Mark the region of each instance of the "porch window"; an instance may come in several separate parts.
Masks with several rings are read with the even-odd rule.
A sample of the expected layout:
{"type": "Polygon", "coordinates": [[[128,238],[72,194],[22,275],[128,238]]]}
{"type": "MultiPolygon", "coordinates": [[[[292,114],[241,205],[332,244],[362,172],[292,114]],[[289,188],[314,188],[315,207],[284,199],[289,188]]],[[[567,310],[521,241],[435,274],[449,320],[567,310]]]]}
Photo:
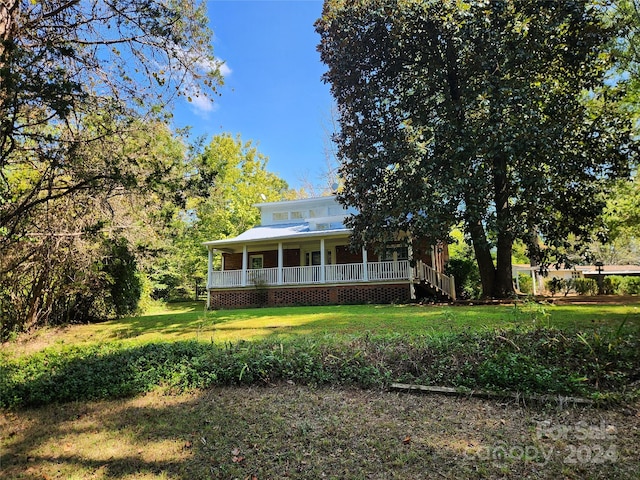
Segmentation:
{"type": "Polygon", "coordinates": [[[395,246],[389,246],[385,249],[382,261],[399,261],[408,260],[409,256],[408,247],[404,246],[397,245],[395,246]]]}
{"type": "Polygon", "coordinates": [[[321,263],[321,252],[319,251],[314,251],[312,252],[307,252],[305,255],[305,265],[307,266],[320,265],[321,263]]]}
{"type": "Polygon", "coordinates": [[[263,255],[250,255],[249,260],[249,268],[252,269],[262,269],[263,267],[263,255]]]}
{"type": "Polygon", "coordinates": [[[276,221],[280,221],[287,220],[289,219],[289,215],[288,212],[276,212],[274,213],[273,214],[273,220],[276,221]]]}
{"type": "MultiPolygon", "coordinates": [[[[314,266],[321,265],[321,251],[314,251],[312,252],[307,252],[305,255],[305,266],[314,266]]],[[[331,250],[327,250],[325,258],[326,265],[332,265],[332,254],[331,250]]]]}
{"type": "Polygon", "coordinates": [[[291,219],[304,219],[304,213],[300,211],[292,211],[291,214],[291,219]]]}

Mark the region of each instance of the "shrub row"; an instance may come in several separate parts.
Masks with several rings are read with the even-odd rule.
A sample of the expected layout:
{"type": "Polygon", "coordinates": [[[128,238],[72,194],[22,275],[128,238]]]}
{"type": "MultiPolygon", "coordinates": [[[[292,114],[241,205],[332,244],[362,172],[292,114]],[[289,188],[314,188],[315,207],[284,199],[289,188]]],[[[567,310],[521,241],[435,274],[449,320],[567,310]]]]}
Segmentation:
{"type": "Polygon", "coordinates": [[[530,331],[515,330],[459,334],[434,337],[366,336],[338,342],[330,338],[298,338],[284,342],[266,341],[219,345],[194,342],[157,343],[134,347],[125,347],[119,343],[45,351],[16,361],[0,357],[0,407],[7,408],[43,405],[48,403],[127,397],[146,392],[160,386],[180,390],[221,385],[259,384],[287,381],[310,385],[329,384],[347,384],[370,388],[383,388],[396,381],[477,389],[481,388],[535,393],[594,396],[625,393],[628,386],[640,378],[640,343],[637,337],[598,332],[568,335],[558,330],[539,327],[530,331]]]}
{"type": "MultiPolygon", "coordinates": [[[[598,284],[596,280],[591,278],[561,279],[553,277],[545,282],[546,289],[553,295],[557,293],[567,294],[573,292],[582,295],[596,295],[598,292],[598,284]]],[[[640,277],[626,276],[612,276],[603,276],[603,294],[610,295],[635,295],[640,294],[640,277]]],[[[522,289],[525,293],[528,291],[522,289]]]]}

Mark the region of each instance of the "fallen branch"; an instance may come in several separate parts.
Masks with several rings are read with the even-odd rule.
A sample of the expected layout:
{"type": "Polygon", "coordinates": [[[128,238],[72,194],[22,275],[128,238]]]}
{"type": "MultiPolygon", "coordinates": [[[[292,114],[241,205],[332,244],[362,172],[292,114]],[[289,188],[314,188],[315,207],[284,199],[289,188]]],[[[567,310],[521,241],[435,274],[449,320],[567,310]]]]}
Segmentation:
{"type": "Polygon", "coordinates": [[[410,384],[392,383],[390,388],[393,390],[429,393],[448,395],[462,395],[473,396],[481,398],[498,399],[503,399],[507,398],[519,401],[533,401],[541,403],[548,403],[553,401],[562,406],[566,404],[593,405],[593,401],[585,398],[559,395],[548,395],[513,393],[502,393],[483,390],[464,390],[448,387],[418,385],[410,384]]]}

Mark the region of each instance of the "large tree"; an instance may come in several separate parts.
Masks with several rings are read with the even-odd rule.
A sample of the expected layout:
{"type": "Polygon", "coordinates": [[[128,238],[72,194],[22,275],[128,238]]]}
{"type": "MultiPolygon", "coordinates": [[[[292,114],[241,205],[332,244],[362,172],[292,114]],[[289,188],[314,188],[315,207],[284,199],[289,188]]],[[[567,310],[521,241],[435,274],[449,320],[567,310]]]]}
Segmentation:
{"type": "Polygon", "coordinates": [[[218,62],[213,55],[204,7],[193,0],[125,0],[116,2],[97,0],[10,0],[0,2],[0,233],[9,239],[24,234],[22,219],[44,203],[81,190],[94,191],[131,183],[132,177],[125,178],[122,173],[133,160],[124,155],[93,163],[83,154],[90,149],[102,149],[105,142],[118,141],[118,135],[129,135],[131,128],[141,124],[131,120],[161,114],[163,106],[177,96],[210,95],[221,81],[218,62]],[[29,174],[29,188],[16,188],[16,178],[29,174]]]}
{"type": "Polygon", "coordinates": [[[338,106],[341,131],[336,135],[345,186],[340,198],[343,203],[357,207],[360,213],[350,219],[355,241],[367,243],[424,237],[436,241],[447,237],[451,227],[461,220],[473,244],[485,296],[505,297],[513,293],[511,262],[513,242],[520,239],[528,245],[530,257],[545,262],[560,251],[571,234],[586,240],[604,203],[602,192],[605,179],[627,174],[627,165],[634,152],[628,124],[615,107],[624,78],[608,79],[614,60],[607,47],[624,29],[607,13],[613,6],[587,0],[566,2],[531,0],[457,1],[389,0],[327,0],[316,30],[321,36],[319,50],[328,70],[324,78],[330,85],[338,106]]]}
{"type": "Polygon", "coordinates": [[[115,287],[119,277],[124,279],[124,288],[135,294],[137,287],[129,281],[136,264],[128,259],[140,228],[128,221],[155,204],[146,202],[174,192],[184,185],[184,151],[162,123],[169,111],[164,109],[175,97],[213,96],[222,80],[219,61],[214,57],[203,3],[193,0],[9,0],[0,2],[0,334],[49,322],[83,319],[122,313],[136,303],[115,287]],[[95,302],[106,298],[106,288],[114,300],[108,308],[94,308],[95,302]]]}
{"type": "Polygon", "coordinates": [[[201,244],[206,241],[237,236],[260,222],[260,211],[252,205],[266,201],[277,201],[296,194],[288,190],[286,182],[277,175],[267,170],[268,160],[252,142],[225,133],[214,136],[205,148],[190,159],[188,187],[185,191],[185,203],[183,208],[177,208],[167,231],[169,241],[166,250],[150,269],[157,295],[170,297],[190,294],[196,280],[206,278],[206,248],[201,244]]]}
{"type": "MultiPolygon", "coordinates": [[[[119,165],[121,178],[129,181],[91,189],[78,189],[35,205],[19,219],[20,233],[2,237],[0,260],[0,339],[11,333],[49,324],[100,319],[128,313],[135,309],[140,292],[136,266],[146,267],[164,246],[162,233],[172,212],[184,206],[181,193],[186,183],[186,157],[184,143],[162,123],[132,124],[115,139],[90,144],[91,148],[78,149],[87,170],[110,163],[119,165]]],[[[7,178],[14,192],[31,191],[39,178],[37,163],[30,170],[25,166],[7,178]]],[[[56,181],[63,183],[69,177],[61,174],[56,181]]]]}

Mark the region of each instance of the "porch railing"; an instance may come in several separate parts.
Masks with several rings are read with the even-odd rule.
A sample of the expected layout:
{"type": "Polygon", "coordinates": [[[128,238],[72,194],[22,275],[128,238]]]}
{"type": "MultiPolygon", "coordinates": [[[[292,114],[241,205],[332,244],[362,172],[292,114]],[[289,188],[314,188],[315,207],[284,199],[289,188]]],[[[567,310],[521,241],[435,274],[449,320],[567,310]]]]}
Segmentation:
{"type": "MultiPolygon", "coordinates": [[[[409,280],[411,271],[408,261],[371,262],[367,264],[367,276],[365,277],[363,264],[350,264],[328,265],[324,266],[324,283],[345,283],[369,281],[402,280],[409,280]]],[[[245,286],[262,285],[268,286],[275,285],[298,285],[322,283],[322,266],[301,266],[299,267],[283,267],[281,283],[278,278],[278,268],[247,269],[245,286]]],[[[243,270],[230,270],[228,271],[212,271],[209,288],[239,287],[243,285],[243,270]]]]}
{"type": "Polygon", "coordinates": [[[426,282],[436,289],[450,297],[452,300],[456,300],[455,284],[454,277],[442,273],[423,263],[419,263],[415,269],[415,279],[417,280],[426,282]]]}
{"type": "Polygon", "coordinates": [[[404,280],[411,281],[425,281],[441,292],[455,299],[455,286],[453,278],[437,271],[426,265],[420,263],[412,269],[408,261],[386,261],[384,262],[370,262],[366,264],[366,276],[363,263],[328,265],[324,266],[324,277],[321,266],[282,267],[281,279],[277,268],[248,269],[243,283],[243,270],[217,271],[212,271],[208,288],[223,288],[249,286],[302,285],[329,283],[375,282],[404,280]]]}

